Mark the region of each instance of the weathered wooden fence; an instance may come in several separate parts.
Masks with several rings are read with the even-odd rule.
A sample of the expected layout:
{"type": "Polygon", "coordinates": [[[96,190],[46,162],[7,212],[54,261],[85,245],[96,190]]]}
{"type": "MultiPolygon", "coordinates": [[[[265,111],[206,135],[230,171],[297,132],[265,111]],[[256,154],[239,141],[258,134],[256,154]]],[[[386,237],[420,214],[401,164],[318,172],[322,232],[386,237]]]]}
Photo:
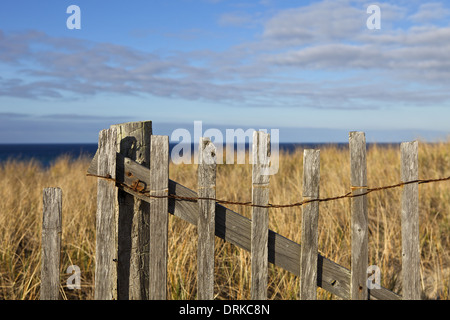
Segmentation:
{"type": "MultiPolygon", "coordinates": [[[[402,253],[403,297],[384,288],[368,289],[368,235],[366,153],[365,136],[363,132],[351,132],[349,139],[351,166],[351,271],[318,253],[318,224],[319,200],[320,164],[320,150],[304,150],[303,197],[307,201],[302,206],[302,246],[269,229],[269,170],[270,134],[255,132],[253,138],[252,191],[252,219],[247,218],[216,202],[216,150],[209,138],[202,138],[199,145],[198,193],[169,179],[169,140],[167,136],[152,135],[151,121],[116,125],[100,132],[98,150],[87,173],[98,177],[96,239],[95,299],[105,300],[118,299],[167,299],[168,212],[198,227],[198,299],[214,299],[214,236],[219,237],[251,253],[251,299],[267,299],[268,263],[272,263],[300,277],[300,299],[315,299],[318,286],[344,299],[420,299],[420,268],[418,190],[418,142],[401,143],[401,180],[407,184],[403,186],[402,207],[402,253]]],[[[58,299],[61,234],[61,208],[62,194],[60,188],[44,189],[43,243],[41,299],[58,299]]]]}

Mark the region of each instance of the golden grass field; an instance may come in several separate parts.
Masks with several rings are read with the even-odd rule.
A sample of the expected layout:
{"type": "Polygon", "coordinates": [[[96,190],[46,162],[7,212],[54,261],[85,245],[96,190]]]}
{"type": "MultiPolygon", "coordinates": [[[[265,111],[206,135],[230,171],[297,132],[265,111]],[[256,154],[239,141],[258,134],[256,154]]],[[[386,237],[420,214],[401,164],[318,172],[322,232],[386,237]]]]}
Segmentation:
{"type": "MultiPolygon", "coordinates": [[[[42,209],[42,192],[44,187],[60,187],[63,191],[63,224],[61,270],[61,294],[64,299],[93,299],[93,284],[95,261],[96,178],[85,176],[90,159],[83,157],[76,159],[61,157],[45,170],[35,161],[22,162],[8,161],[0,165],[0,299],[39,299],[42,209]],[[66,285],[67,277],[66,268],[73,264],[80,266],[81,273],[81,290],[69,290],[66,285]]],[[[419,185],[420,198],[421,283],[423,299],[449,299],[450,275],[450,181],[419,185]]],[[[368,196],[369,216],[369,265],[377,265],[381,270],[381,285],[401,295],[401,237],[400,212],[401,188],[373,192],[368,196]]],[[[169,240],[168,287],[169,299],[196,299],[196,228],[170,214],[169,223],[169,240]]],[[[320,203],[319,232],[319,250],[326,257],[350,269],[350,199],[320,203]]],[[[215,292],[217,299],[250,299],[250,254],[216,237],[216,269],[215,292]]],[[[270,203],[296,203],[301,199],[303,150],[298,149],[295,153],[280,153],[280,172],[270,178],[270,203]]],[[[321,148],[321,198],[340,195],[349,192],[349,150],[330,147],[321,148]]],[[[400,182],[400,147],[374,147],[368,149],[367,160],[369,188],[400,182]]],[[[248,202],[251,198],[251,165],[219,165],[217,176],[217,198],[248,202]]],[[[450,141],[436,144],[419,143],[420,179],[447,177],[450,173],[450,141]]],[[[297,242],[301,239],[301,208],[270,209],[270,228],[284,236],[297,242]]],[[[288,272],[270,264],[268,295],[270,299],[299,299],[299,279],[288,272]]],[[[195,190],[197,183],[197,165],[170,165],[170,178],[195,190]]],[[[250,207],[230,206],[232,210],[251,217],[250,207]]],[[[318,288],[319,299],[336,299],[336,297],[318,288]]]]}

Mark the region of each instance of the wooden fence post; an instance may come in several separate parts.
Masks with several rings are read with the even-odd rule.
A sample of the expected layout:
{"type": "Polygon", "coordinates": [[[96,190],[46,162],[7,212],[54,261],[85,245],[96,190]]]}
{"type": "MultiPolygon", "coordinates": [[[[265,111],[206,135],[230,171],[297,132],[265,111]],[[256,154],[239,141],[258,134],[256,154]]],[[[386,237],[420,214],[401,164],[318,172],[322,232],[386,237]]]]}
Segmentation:
{"type": "MultiPolygon", "coordinates": [[[[255,300],[263,300],[267,299],[268,270],[268,257],[269,209],[261,207],[253,207],[251,226],[251,298],[255,300]]],[[[253,152],[252,175],[252,203],[255,205],[268,205],[269,201],[269,183],[270,135],[260,131],[255,131],[253,135],[253,152]]]]}
{"type": "MultiPolygon", "coordinates": [[[[352,231],[351,238],[352,243],[351,248],[351,294],[350,296],[352,300],[368,300],[367,278],[368,258],[368,224],[367,195],[351,198],[351,227],[352,231]]],[[[353,196],[363,194],[367,192],[367,178],[366,155],[366,144],[364,132],[350,132],[349,141],[351,164],[351,191],[353,196]]]]}
{"type": "MultiPolygon", "coordinates": [[[[408,300],[419,300],[421,292],[420,277],[420,253],[419,230],[419,198],[418,183],[412,183],[403,186],[401,223],[402,225],[402,265],[403,299],[408,300]]],[[[401,143],[401,178],[402,182],[414,181],[419,179],[418,164],[418,141],[401,143]]]]}
{"type": "Polygon", "coordinates": [[[97,175],[105,177],[110,177],[111,180],[98,178],[97,199],[96,228],[96,255],[95,278],[95,291],[94,296],[96,300],[113,300],[117,299],[117,268],[116,231],[116,225],[115,210],[117,198],[117,193],[114,181],[116,177],[116,145],[117,133],[115,128],[106,130],[102,130],[99,135],[98,156],[98,165],[97,175]]]}
{"type": "Polygon", "coordinates": [[[62,223],[62,192],[60,188],[46,188],[43,192],[43,212],[42,235],[42,251],[41,274],[41,279],[40,300],[59,300],[60,274],[60,259],[61,245],[62,223]]]}
{"type": "MultiPolygon", "coordinates": [[[[117,237],[116,249],[118,253],[117,272],[117,299],[124,300],[144,300],[148,299],[148,285],[149,281],[148,274],[149,244],[149,204],[136,198],[124,191],[118,188],[117,193],[118,200],[116,209],[117,237]]],[[[150,137],[152,133],[152,121],[143,121],[141,122],[132,122],[113,125],[111,127],[117,129],[116,151],[128,158],[148,168],[150,167],[150,137]]],[[[124,176],[125,172],[119,172],[116,174],[124,176]]]]}
{"type": "MultiPolygon", "coordinates": [[[[319,202],[311,202],[302,206],[302,224],[301,245],[300,268],[300,299],[305,300],[316,300],[317,296],[317,272],[318,250],[318,228],[319,202]]],[[[303,200],[318,199],[319,195],[320,171],[320,150],[304,150],[303,173],[303,200]]]]}
{"type": "MultiPolygon", "coordinates": [[[[197,255],[198,269],[198,275],[197,279],[198,289],[198,300],[212,300],[214,297],[214,252],[215,230],[215,200],[199,200],[198,237],[198,251],[197,255]]],[[[216,196],[216,149],[209,138],[201,138],[199,145],[198,187],[198,196],[201,198],[207,198],[214,199],[216,196]]]]}
{"type": "MultiPolygon", "coordinates": [[[[168,198],[152,198],[150,206],[150,247],[149,270],[149,298],[152,300],[165,300],[167,297],[167,266],[168,244],[168,198]]],[[[151,140],[150,185],[150,195],[155,196],[168,196],[169,171],[169,140],[168,136],[161,136],[152,135],[151,140]]]]}

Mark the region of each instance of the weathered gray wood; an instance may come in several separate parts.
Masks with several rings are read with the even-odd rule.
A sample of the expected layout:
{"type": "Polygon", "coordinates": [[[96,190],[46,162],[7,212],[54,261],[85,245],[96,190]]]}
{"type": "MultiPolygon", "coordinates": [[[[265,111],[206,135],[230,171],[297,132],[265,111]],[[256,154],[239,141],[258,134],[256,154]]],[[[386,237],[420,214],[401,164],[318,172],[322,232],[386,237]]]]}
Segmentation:
{"type": "MultiPolygon", "coordinates": [[[[198,300],[212,300],[214,297],[214,251],[215,229],[215,200],[198,200],[199,211],[198,226],[198,251],[197,255],[198,271],[197,283],[198,289],[198,300]]],[[[202,198],[216,198],[216,149],[209,138],[201,138],[199,145],[198,187],[198,195],[202,198]]]]}
{"type": "MultiPolygon", "coordinates": [[[[269,208],[253,207],[252,212],[251,243],[251,298],[255,300],[262,300],[267,299],[268,269],[268,242],[269,220],[269,208]]],[[[255,131],[253,135],[252,168],[252,203],[256,205],[267,205],[269,202],[269,183],[270,139],[270,135],[261,131],[255,131]]]]}
{"type": "MultiPolygon", "coordinates": [[[[96,255],[95,278],[95,291],[94,296],[96,300],[113,300],[117,299],[117,265],[116,234],[116,223],[115,212],[117,197],[117,192],[114,181],[98,178],[97,199],[96,228],[96,255]]],[[[98,162],[98,175],[116,179],[116,146],[117,132],[115,128],[106,130],[102,130],[99,135],[98,162]]]]}
{"type": "MultiPolygon", "coordinates": [[[[215,228],[216,236],[247,251],[251,251],[251,220],[221,205],[216,203],[215,228]]],[[[301,245],[270,230],[269,231],[268,254],[268,261],[300,277],[300,257],[301,245]]],[[[350,270],[318,254],[318,274],[317,285],[322,288],[344,299],[350,299],[350,270]]],[[[145,187],[142,191],[149,192],[149,170],[130,159],[118,154],[117,170],[126,174],[122,177],[118,177],[118,183],[130,186],[137,180],[143,181],[145,187]]],[[[194,225],[198,224],[198,203],[194,201],[182,201],[169,199],[169,213],[194,225]]],[[[199,197],[196,192],[172,180],[169,180],[169,193],[178,196],[192,198],[199,197]]],[[[400,296],[382,287],[377,290],[371,290],[371,298],[382,300],[400,300],[400,296]]],[[[97,167],[98,151],[88,169],[88,174],[98,175],[97,167]]],[[[149,202],[154,200],[139,192],[126,188],[127,192],[144,201],[149,202]]]]}
{"type": "MultiPolygon", "coordinates": [[[[351,199],[351,228],[352,232],[351,237],[352,244],[351,249],[351,300],[368,300],[367,280],[368,256],[368,223],[367,196],[363,196],[355,197],[351,199]]],[[[367,178],[366,155],[366,144],[364,132],[350,132],[349,141],[351,165],[351,177],[352,195],[357,195],[367,192],[367,178]]]]}
{"type": "MultiPolygon", "coordinates": [[[[117,190],[118,204],[116,207],[117,247],[118,256],[117,269],[118,274],[117,289],[117,298],[120,300],[144,300],[148,299],[148,288],[149,280],[148,275],[149,241],[149,227],[150,211],[149,204],[133,197],[133,196],[119,189],[117,190]]],[[[144,121],[142,122],[132,122],[113,125],[111,127],[117,130],[116,152],[136,161],[146,167],[150,168],[150,137],[152,133],[152,121],[144,121]]],[[[123,172],[117,171],[116,175],[123,175],[123,172]]]]}
{"type": "MultiPolygon", "coordinates": [[[[420,271],[420,252],[419,229],[419,196],[418,183],[412,183],[403,186],[401,222],[402,224],[402,270],[403,292],[403,299],[408,300],[420,300],[421,296],[420,271]]],[[[402,182],[414,181],[419,179],[418,164],[418,141],[401,143],[401,178],[402,182]]]]}
{"type": "MultiPolygon", "coordinates": [[[[168,244],[168,198],[152,198],[150,202],[150,247],[149,270],[150,285],[149,288],[149,296],[151,300],[165,300],[167,296],[167,266],[168,244]]],[[[160,136],[152,135],[151,140],[150,186],[150,195],[159,196],[168,196],[169,169],[169,140],[168,136],[160,136]]]]}
{"type": "MultiPolygon", "coordinates": [[[[317,270],[318,248],[318,230],[319,202],[306,203],[302,208],[302,227],[301,242],[300,275],[300,299],[305,300],[316,300],[317,296],[317,270]]],[[[320,150],[304,150],[303,173],[303,196],[304,200],[311,199],[319,199],[320,170],[320,150]]]]}
{"type": "Polygon", "coordinates": [[[41,277],[40,300],[59,300],[60,274],[60,261],[61,245],[62,223],[62,192],[60,188],[46,188],[43,192],[43,212],[42,235],[42,248],[41,277]]]}

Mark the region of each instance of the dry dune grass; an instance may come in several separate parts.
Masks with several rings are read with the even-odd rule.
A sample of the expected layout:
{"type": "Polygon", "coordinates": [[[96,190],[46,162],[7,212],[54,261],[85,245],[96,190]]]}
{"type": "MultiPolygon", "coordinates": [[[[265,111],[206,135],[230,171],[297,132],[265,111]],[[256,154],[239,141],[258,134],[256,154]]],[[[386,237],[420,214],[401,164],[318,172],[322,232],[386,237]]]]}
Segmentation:
{"type": "MultiPolygon", "coordinates": [[[[95,264],[95,235],[96,179],[85,175],[90,159],[85,158],[73,159],[62,157],[46,170],[34,161],[24,162],[9,161],[0,165],[0,286],[0,299],[38,299],[40,280],[40,235],[42,215],[42,191],[44,187],[57,186],[63,189],[63,223],[61,277],[61,291],[64,299],[93,299],[93,280],[95,264]],[[73,264],[80,266],[82,290],[70,290],[66,288],[67,267],[73,264]]],[[[421,273],[423,297],[429,299],[449,299],[450,275],[450,182],[420,185],[420,217],[421,273]]],[[[369,213],[369,265],[376,265],[381,269],[382,285],[401,294],[401,263],[400,188],[371,193],[368,197],[369,213]]],[[[169,299],[196,299],[196,228],[170,215],[169,224],[169,299]]],[[[350,268],[350,199],[321,203],[319,223],[319,250],[326,257],[346,267],[350,268]]],[[[215,263],[216,273],[215,291],[217,299],[250,299],[250,254],[217,238],[215,263]]],[[[270,202],[275,203],[288,203],[297,202],[301,199],[302,181],[302,149],[290,154],[280,154],[280,173],[271,177],[270,202]]],[[[348,150],[330,146],[321,149],[321,197],[340,195],[349,191],[349,159],[348,150]]],[[[398,147],[374,147],[368,150],[368,175],[369,187],[393,184],[400,180],[400,153],[398,147]]],[[[219,165],[217,180],[217,198],[247,201],[251,198],[251,167],[247,165],[219,165]]],[[[420,143],[420,178],[434,178],[448,176],[450,171],[450,142],[435,144],[420,143]]],[[[270,228],[288,238],[300,243],[301,233],[301,208],[271,209],[270,214],[270,228]]],[[[298,299],[299,283],[298,277],[270,264],[269,299],[298,299]]],[[[170,165],[170,178],[195,190],[197,177],[195,165],[170,165]]],[[[236,211],[250,218],[251,212],[249,207],[229,206],[236,211]]],[[[332,295],[318,288],[319,299],[336,299],[332,295]]]]}

